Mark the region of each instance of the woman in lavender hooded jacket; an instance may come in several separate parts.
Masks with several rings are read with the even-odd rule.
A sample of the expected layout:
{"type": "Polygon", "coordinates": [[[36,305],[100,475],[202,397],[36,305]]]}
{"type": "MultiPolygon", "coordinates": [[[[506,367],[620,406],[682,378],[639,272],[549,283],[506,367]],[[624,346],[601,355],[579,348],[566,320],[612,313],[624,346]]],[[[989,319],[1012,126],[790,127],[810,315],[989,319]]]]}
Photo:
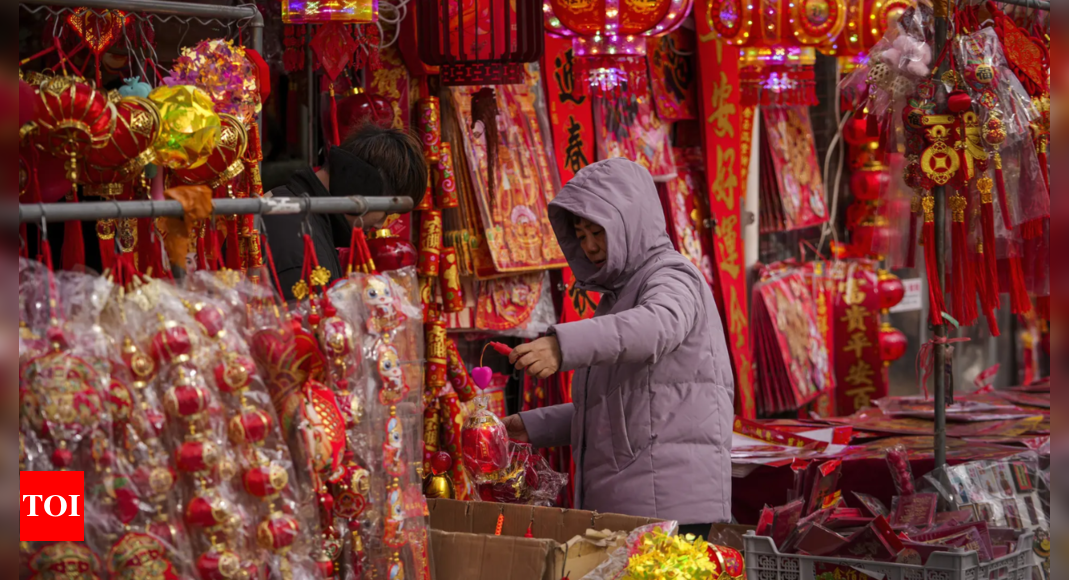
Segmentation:
{"type": "Polygon", "coordinates": [[[706,533],[709,524],[730,521],[731,485],[730,447],[733,417],[733,377],[721,320],[709,286],[698,269],[673,248],[654,183],[647,169],[625,159],[611,159],[583,168],[550,204],[549,213],[558,240],[581,287],[603,295],[593,319],[553,326],[548,336],[515,349],[510,362],[531,375],[544,378],[556,372],[574,370],[573,403],[527,412],[505,419],[511,436],[543,448],[571,445],[576,468],[577,508],[678,521],[681,526],[706,533]]]}

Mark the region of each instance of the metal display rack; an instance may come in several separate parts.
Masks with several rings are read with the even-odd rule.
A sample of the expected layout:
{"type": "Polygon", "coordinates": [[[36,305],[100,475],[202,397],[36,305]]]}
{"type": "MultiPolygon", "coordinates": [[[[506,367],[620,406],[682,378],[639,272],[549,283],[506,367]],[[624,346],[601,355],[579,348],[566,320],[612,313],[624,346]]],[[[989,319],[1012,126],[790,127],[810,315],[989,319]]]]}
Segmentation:
{"type": "MultiPolygon", "coordinates": [[[[934,379],[934,403],[935,425],[934,442],[935,468],[947,465],[946,442],[947,437],[946,420],[946,405],[953,402],[953,393],[948,391],[946,366],[947,360],[947,326],[943,324],[934,328],[934,379]]],[[[935,240],[939,280],[929,280],[929,284],[935,283],[945,289],[946,265],[946,188],[941,186],[934,189],[935,205],[935,240]]],[[[935,54],[941,54],[948,42],[950,9],[951,5],[961,3],[966,0],[935,0],[935,54]]],[[[1043,0],[996,0],[997,3],[1050,11],[1050,2],[1043,0]]],[[[945,72],[948,65],[944,62],[936,76],[940,76],[945,72]]]]}
{"type": "MultiPolygon", "coordinates": [[[[213,213],[217,215],[286,215],[309,214],[341,214],[361,216],[371,212],[404,213],[411,211],[414,205],[413,200],[407,197],[353,197],[309,198],[305,197],[234,199],[213,199],[213,213]]],[[[82,202],[75,204],[19,204],[19,223],[57,222],[166,217],[181,217],[184,213],[183,206],[177,201],[113,201],[109,202],[82,202]]]]}

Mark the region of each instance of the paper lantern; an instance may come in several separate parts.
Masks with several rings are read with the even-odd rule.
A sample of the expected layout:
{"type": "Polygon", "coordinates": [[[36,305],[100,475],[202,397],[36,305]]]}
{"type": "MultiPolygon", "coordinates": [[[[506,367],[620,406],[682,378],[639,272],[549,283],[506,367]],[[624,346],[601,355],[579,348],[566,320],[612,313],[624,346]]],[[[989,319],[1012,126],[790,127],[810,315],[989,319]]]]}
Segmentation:
{"type": "Polygon", "coordinates": [[[76,182],[78,174],[78,164],[91,150],[105,147],[115,130],[117,119],[117,110],[106,94],[74,77],[57,77],[42,81],[37,92],[38,103],[35,109],[35,120],[40,129],[42,146],[54,155],[67,161],[67,178],[76,182]]]}
{"type": "Polygon", "coordinates": [[[879,341],[881,360],[887,365],[902,358],[905,354],[908,348],[908,340],[904,333],[891,327],[889,323],[884,323],[879,332],[879,341]]]}
{"type": "Polygon", "coordinates": [[[162,130],[154,145],[157,163],[172,169],[194,168],[206,163],[220,136],[221,130],[221,120],[214,110],[212,102],[207,94],[193,86],[158,87],[148,97],[159,109],[162,120],[162,130]]]}
{"type": "Polygon", "coordinates": [[[555,34],[573,38],[576,71],[597,96],[615,92],[625,87],[640,94],[645,91],[646,75],[646,38],[667,34],[679,27],[690,12],[693,0],[645,0],[641,2],[607,2],[552,0],[546,3],[546,28],[555,34]]]}
{"type": "Polygon", "coordinates": [[[116,128],[110,139],[107,146],[89,151],[81,168],[79,182],[87,186],[85,194],[103,197],[114,197],[122,193],[122,184],[133,181],[156,156],[152,146],[159,135],[161,127],[161,114],[152,102],[138,97],[125,97],[116,105],[117,117],[116,128]]]}
{"type": "Polygon", "coordinates": [[[879,297],[880,310],[887,311],[901,303],[905,295],[905,287],[900,278],[885,270],[880,270],[878,274],[878,282],[877,286],[879,297]]]}
{"type": "Polygon", "coordinates": [[[310,24],[334,22],[349,23],[369,23],[378,21],[378,0],[282,0],[282,7],[283,22],[287,24],[310,24]]]}
{"type": "Polygon", "coordinates": [[[759,2],[752,0],[710,0],[708,15],[710,28],[728,43],[742,48],[741,74],[743,105],[816,105],[814,65],[817,48],[825,46],[842,32],[847,17],[847,0],[766,0],[759,2]]]}
{"type": "Polygon", "coordinates": [[[539,60],[544,50],[543,4],[540,0],[418,0],[417,11],[420,59],[427,65],[440,67],[442,83],[448,86],[514,84],[523,83],[525,76],[523,64],[539,60]]]}
{"type": "Polygon", "coordinates": [[[244,171],[243,157],[248,143],[248,136],[241,120],[233,115],[220,114],[221,128],[219,140],[203,164],[195,167],[175,170],[173,177],[183,185],[206,185],[214,190],[238,176],[244,171]]]}

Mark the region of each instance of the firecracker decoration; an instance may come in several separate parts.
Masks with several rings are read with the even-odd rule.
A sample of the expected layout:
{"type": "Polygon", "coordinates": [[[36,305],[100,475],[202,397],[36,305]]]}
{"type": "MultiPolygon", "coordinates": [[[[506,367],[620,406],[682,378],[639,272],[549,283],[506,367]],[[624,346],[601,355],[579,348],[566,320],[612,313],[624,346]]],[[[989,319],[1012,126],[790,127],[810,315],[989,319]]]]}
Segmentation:
{"type": "Polygon", "coordinates": [[[465,298],[461,282],[456,248],[446,247],[441,250],[441,265],[440,270],[442,309],[444,313],[454,313],[463,311],[465,307],[465,298]]]}
{"type": "Polygon", "coordinates": [[[762,105],[816,105],[814,64],[816,50],[826,45],[841,33],[846,23],[847,13],[847,0],[771,0],[758,3],[738,0],[713,0],[708,11],[711,27],[728,43],[742,48],[742,101],[745,106],[762,105]]]}
{"type": "Polygon", "coordinates": [[[298,24],[355,23],[372,23],[378,20],[379,0],[282,0],[282,17],[285,24],[294,25],[298,24]]]}
{"type": "Polygon", "coordinates": [[[426,355],[427,361],[425,383],[430,388],[440,388],[445,386],[448,382],[447,366],[448,362],[448,340],[445,323],[440,316],[433,316],[425,321],[426,337],[426,355]]]}
{"type": "Polygon", "coordinates": [[[540,0],[528,0],[450,3],[444,3],[433,0],[418,0],[416,9],[419,56],[424,64],[439,67],[443,84],[447,86],[512,84],[523,83],[524,73],[523,63],[538,61],[544,49],[543,4],[540,0]]]}
{"type": "Polygon", "coordinates": [[[448,380],[454,392],[462,402],[469,402],[475,398],[478,394],[477,388],[459,352],[456,342],[452,339],[448,339],[447,346],[447,370],[448,380]]]}
{"type": "Polygon", "coordinates": [[[450,209],[459,207],[459,198],[457,190],[457,184],[453,161],[452,144],[446,141],[441,143],[439,161],[433,166],[435,201],[438,209],[450,209]]]}
{"type": "Polygon", "coordinates": [[[690,12],[693,0],[656,0],[645,5],[624,2],[608,10],[592,10],[587,6],[559,0],[552,0],[546,4],[545,17],[547,30],[557,35],[573,38],[573,51],[577,75],[584,91],[599,96],[620,94],[625,91],[635,95],[645,95],[647,84],[647,38],[661,36],[678,28],[690,12]]]}
{"type": "Polygon", "coordinates": [[[158,87],[148,97],[159,109],[162,121],[162,129],[154,145],[157,164],[173,169],[195,168],[206,163],[220,137],[221,131],[221,120],[215,112],[209,96],[201,90],[191,86],[158,87]]]}
{"type": "Polygon", "coordinates": [[[422,213],[419,241],[419,263],[418,272],[421,277],[437,278],[440,273],[440,257],[442,245],[442,219],[441,212],[437,210],[427,210],[422,213]]]}
{"type": "Polygon", "coordinates": [[[438,97],[428,96],[419,100],[417,104],[418,130],[423,147],[424,156],[430,164],[438,163],[441,159],[441,122],[440,103],[438,97]]]}

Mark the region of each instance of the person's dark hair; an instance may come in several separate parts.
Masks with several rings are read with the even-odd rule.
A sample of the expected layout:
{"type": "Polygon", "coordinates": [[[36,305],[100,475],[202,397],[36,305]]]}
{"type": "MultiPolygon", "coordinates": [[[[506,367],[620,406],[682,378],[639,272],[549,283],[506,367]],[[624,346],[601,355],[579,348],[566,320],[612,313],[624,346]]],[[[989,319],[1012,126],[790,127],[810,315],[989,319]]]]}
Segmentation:
{"type": "Polygon", "coordinates": [[[358,157],[378,169],[386,186],[385,195],[409,197],[418,205],[425,194],[428,181],[429,169],[419,141],[409,132],[384,127],[371,123],[367,123],[356,128],[343,141],[340,148],[358,157]]]}

